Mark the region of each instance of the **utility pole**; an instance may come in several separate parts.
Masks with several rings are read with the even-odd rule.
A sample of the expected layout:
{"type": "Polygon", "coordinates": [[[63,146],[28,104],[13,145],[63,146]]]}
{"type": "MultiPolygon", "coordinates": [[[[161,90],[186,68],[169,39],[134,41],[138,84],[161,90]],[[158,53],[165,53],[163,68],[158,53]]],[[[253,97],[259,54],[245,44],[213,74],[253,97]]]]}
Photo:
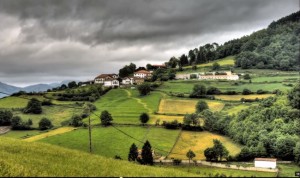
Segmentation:
{"type": "Polygon", "coordinates": [[[92,152],[92,144],[91,131],[91,124],[90,115],[89,117],[89,150],[91,154],[92,152]]]}

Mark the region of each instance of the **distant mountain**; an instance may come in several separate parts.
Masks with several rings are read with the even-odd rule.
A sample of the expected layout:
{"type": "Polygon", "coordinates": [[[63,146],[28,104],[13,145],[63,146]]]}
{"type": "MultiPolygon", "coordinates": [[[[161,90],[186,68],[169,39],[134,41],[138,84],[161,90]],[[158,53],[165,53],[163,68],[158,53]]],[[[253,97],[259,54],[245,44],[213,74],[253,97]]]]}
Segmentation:
{"type": "MultiPolygon", "coordinates": [[[[10,94],[20,91],[21,88],[19,87],[14,86],[10,85],[0,82],[0,92],[2,92],[10,94]]],[[[0,93],[0,98],[7,96],[5,95],[0,93]]]]}
{"type": "MultiPolygon", "coordinates": [[[[32,85],[25,87],[18,87],[10,85],[0,82],[0,92],[9,93],[7,94],[12,94],[19,91],[34,92],[39,92],[48,91],[46,90],[51,89],[62,85],[63,84],[67,84],[72,81],[81,82],[77,80],[65,80],[59,83],[43,84],[38,84],[32,85]]],[[[0,98],[2,98],[6,96],[6,95],[0,93],[0,98]]]]}

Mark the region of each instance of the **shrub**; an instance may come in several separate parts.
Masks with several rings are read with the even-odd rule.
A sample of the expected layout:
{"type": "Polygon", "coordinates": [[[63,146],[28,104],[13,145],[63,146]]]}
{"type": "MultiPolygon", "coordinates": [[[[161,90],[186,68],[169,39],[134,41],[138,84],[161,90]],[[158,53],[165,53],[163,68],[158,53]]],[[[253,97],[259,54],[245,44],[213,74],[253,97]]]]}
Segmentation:
{"type": "Polygon", "coordinates": [[[53,105],[52,101],[50,99],[48,100],[43,100],[41,104],[43,106],[49,106],[53,105]]]}
{"type": "Polygon", "coordinates": [[[209,109],[208,105],[205,101],[201,100],[197,103],[196,108],[196,112],[200,113],[201,112],[205,110],[205,109],[209,109]]]}
{"type": "Polygon", "coordinates": [[[84,123],[82,121],[82,117],[81,117],[78,115],[74,115],[71,119],[70,124],[71,126],[78,127],[83,126],[84,123]]]}
{"type": "Polygon", "coordinates": [[[101,122],[102,125],[107,126],[113,124],[111,123],[113,119],[110,113],[106,110],[104,110],[101,114],[100,118],[101,122]]]}
{"type": "Polygon", "coordinates": [[[242,93],[243,95],[247,95],[252,94],[251,90],[247,89],[243,89],[242,93]]]}
{"type": "Polygon", "coordinates": [[[140,120],[142,124],[143,124],[147,123],[149,119],[149,115],[146,113],[142,113],[140,116],[140,120]]]}
{"type": "Polygon", "coordinates": [[[46,118],[42,118],[38,124],[39,124],[39,129],[42,130],[46,130],[52,128],[53,126],[50,120],[46,118]]]}
{"type": "Polygon", "coordinates": [[[267,91],[265,91],[261,89],[259,89],[259,91],[258,89],[256,93],[259,94],[265,94],[269,92],[267,91]]]}
{"type": "Polygon", "coordinates": [[[221,92],[218,88],[214,87],[209,87],[207,91],[207,94],[210,95],[217,95],[221,94],[221,92]]]}
{"type": "Polygon", "coordinates": [[[0,126],[6,126],[11,124],[12,116],[13,118],[13,113],[10,111],[0,111],[0,126]]]}
{"type": "Polygon", "coordinates": [[[138,86],[138,90],[140,94],[140,95],[144,96],[150,93],[151,89],[150,85],[147,83],[143,83],[145,84],[142,84],[138,86]]]}
{"type": "Polygon", "coordinates": [[[32,98],[28,103],[26,108],[24,109],[24,113],[42,114],[40,113],[42,113],[42,106],[40,101],[35,98],[32,98]]]}
{"type": "Polygon", "coordinates": [[[28,130],[32,129],[30,127],[32,124],[32,120],[30,119],[26,122],[25,122],[20,118],[22,117],[16,116],[12,118],[12,120],[11,125],[13,130],[28,130]]]}
{"type": "Polygon", "coordinates": [[[180,159],[173,159],[173,165],[176,165],[177,166],[181,164],[182,160],[180,159]]]}
{"type": "Polygon", "coordinates": [[[243,78],[246,80],[252,79],[251,78],[249,74],[245,74],[243,78]]]}

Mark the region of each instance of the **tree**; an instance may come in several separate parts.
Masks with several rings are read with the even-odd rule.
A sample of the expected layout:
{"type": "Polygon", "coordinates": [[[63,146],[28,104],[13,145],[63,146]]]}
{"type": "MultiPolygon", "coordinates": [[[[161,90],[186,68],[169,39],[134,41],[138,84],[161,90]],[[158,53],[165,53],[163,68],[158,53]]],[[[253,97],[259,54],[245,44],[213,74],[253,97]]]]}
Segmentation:
{"type": "Polygon", "coordinates": [[[185,115],[183,120],[184,124],[185,125],[191,126],[190,125],[196,126],[200,124],[199,118],[197,114],[193,113],[191,114],[187,114],[185,115]]]}
{"type": "Polygon", "coordinates": [[[46,118],[42,118],[38,124],[39,124],[39,129],[42,130],[46,130],[52,128],[53,126],[50,120],[46,118]]]}
{"type": "Polygon", "coordinates": [[[208,105],[205,101],[201,100],[197,103],[196,108],[196,112],[199,113],[207,109],[209,109],[208,105]]]}
{"type": "Polygon", "coordinates": [[[74,115],[71,119],[70,125],[74,126],[75,127],[79,127],[83,125],[82,119],[83,118],[78,115],[74,115]]]}
{"type": "Polygon", "coordinates": [[[243,78],[246,80],[252,79],[251,78],[249,74],[245,74],[243,78]]]}
{"type": "Polygon", "coordinates": [[[295,164],[296,162],[299,166],[300,164],[300,143],[298,142],[295,147],[293,151],[294,157],[295,164]]]}
{"type": "Polygon", "coordinates": [[[112,123],[113,119],[110,113],[106,110],[102,111],[100,118],[101,122],[102,125],[107,126],[112,124],[111,121],[112,123]]]}
{"type": "Polygon", "coordinates": [[[147,123],[149,119],[149,115],[146,113],[142,113],[140,116],[140,120],[142,124],[143,124],[147,123]]]}
{"type": "Polygon", "coordinates": [[[128,161],[136,161],[138,157],[138,150],[137,146],[133,143],[130,148],[128,156],[128,161]]]}
{"type": "Polygon", "coordinates": [[[0,109],[0,126],[7,126],[11,124],[12,116],[13,118],[13,113],[10,111],[1,111],[0,109]]]}
{"type": "Polygon", "coordinates": [[[141,96],[144,96],[150,93],[151,89],[150,85],[148,83],[144,83],[138,86],[138,90],[141,96]]]}
{"type": "Polygon", "coordinates": [[[186,157],[189,159],[189,163],[190,165],[190,160],[191,160],[196,156],[194,152],[191,150],[190,150],[186,153],[186,157]]]}
{"type": "Polygon", "coordinates": [[[193,90],[191,94],[191,97],[201,97],[206,95],[206,87],[203,85],[199,84],[195,84],[193,88],[193,90]]]}
{"type": "Polygon", "coordinates": [[[153,66],[151,64],[147,64],[146,66],[147,70],[153,70],[153,66]]]}
{"type": "Polygon", "coordinates": [[[179,62],[180,66],[185,66],[189,64],[188,59],[188,58],[185,54],[181,54],[183,55],[179,58],[179,62]]]}
{"type": "Polygon", "coordinates": [[[30,127],[32,124],[32,120],[30,119],[27,120],[29,121],[25,122],[23,121],[21,117],[17,116],[14,116],[12,119],[11,125],[13,130],[27,130],[31,129],[30,127]]]}
{"type": "Polygon", "coordinates": [[[68,88],[76,88],[78,86],[76,82],[74,81],[68,83],[68,88]]]}
{"type": "Polygon", "coordinates": [[[207,95],[217,95],[221,94],[221,91],[216,87],[210,86],[207,90],[207,95]]]}
{"type": "Polygon", "coordinates": [[[228,151],[218,139],[214,139],[213,141],[214,145],[212,149],[213,149],[216,154],[217,157],[219,157],[219,159],[221,162],[223,157],[227,157],[229,153],[228,151]]]}
{"type": "Polygon", "coordinates": [[[296,109],[300,109],[300,84],[298,81],[298,84],[288,93],[288,97],[289,103],[292,107],[296,109]]]}
{"type": "Polygon", "coordinates": [[[206,158],[207,161],[217,160],[217,155],[214,149],[212,148],[207,148],[204,152],[204,154],[206,158]]]}
{"type": "Polygon", "coordinates": [[[142,155],[141,153],[143,164],[146,164],[153,165],[153,158],[151,146],[149,141],[147,140],[144,144],[142,150],[142,155]]]}
{"type": "Polygon", "coordinates": [[[242,94],[244,95],[248,95],[252,93],[251,90],[247,89],[243,89],[242,94]]]}
{"type": "Polygon", "coordinates": [[[42,112],[42,106],[40,101],[35,98],[32,98],[28,103],[26,107],[23,112],[26,113],[41,114],[42,112]]]}
{"type": "Polygon", "coordinates": [[[219,70],[220,68],[220,64],[216,62],[214,62],[212,66],[212,70],[219,70]]]}

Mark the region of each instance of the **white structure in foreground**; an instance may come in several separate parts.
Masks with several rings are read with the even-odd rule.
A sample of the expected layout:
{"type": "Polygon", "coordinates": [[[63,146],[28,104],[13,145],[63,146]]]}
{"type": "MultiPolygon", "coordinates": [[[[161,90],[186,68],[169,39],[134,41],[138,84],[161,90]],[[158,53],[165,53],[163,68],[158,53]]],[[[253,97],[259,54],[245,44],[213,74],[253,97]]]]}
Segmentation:
{"type": "Polygon", "coordinates": [[[276,167],[276,159],[274,158],[255,158],[254,163],[255,167],[258,168],[270,168],[275,169],[276,167]]]}

